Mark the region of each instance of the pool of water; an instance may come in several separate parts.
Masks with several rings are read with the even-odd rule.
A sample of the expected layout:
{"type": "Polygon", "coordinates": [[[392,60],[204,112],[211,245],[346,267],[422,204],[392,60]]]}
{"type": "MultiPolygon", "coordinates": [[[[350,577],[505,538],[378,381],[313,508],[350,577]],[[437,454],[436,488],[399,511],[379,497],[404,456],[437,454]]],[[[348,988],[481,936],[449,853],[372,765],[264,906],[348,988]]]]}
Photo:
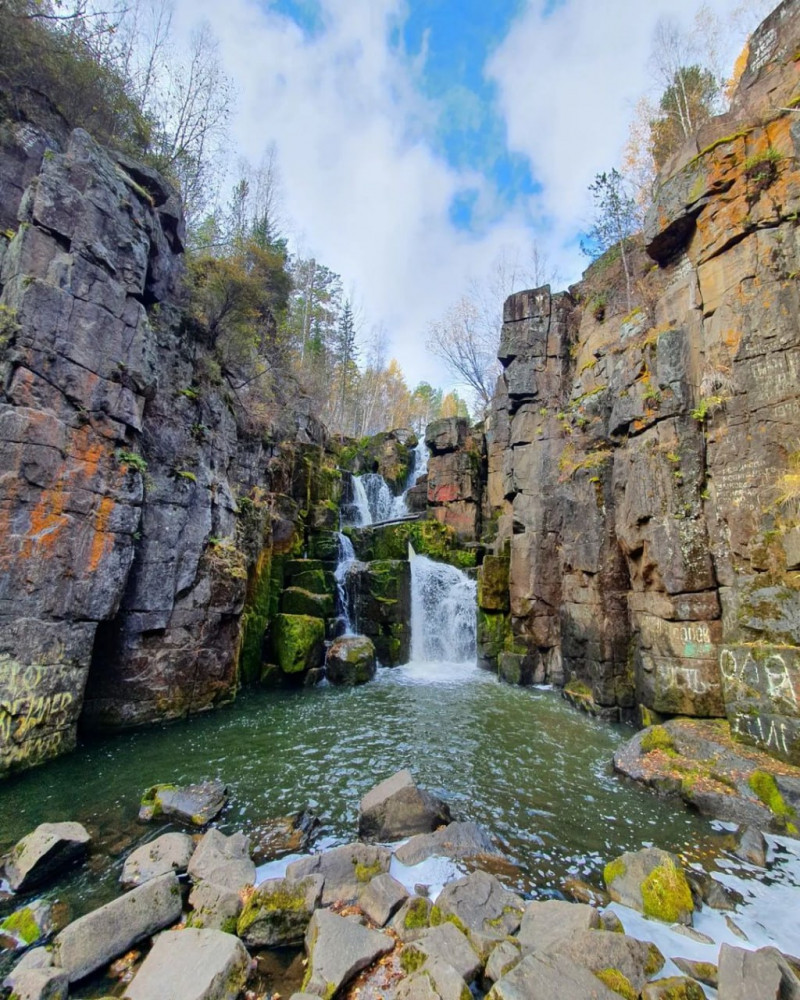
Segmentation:
{"type": "Polygon", "coordinates": [[[209,715],[84,743],[73,754],[0,784],[0,849],[6,848],[42,821],[77,820],[89,826],[97,845],[90,863],[57,888],[70,899],[75,915],[114,896],[124,855],[149,831],[135,820],[142,791],[156,782],[186,783],[214,777],[230,787],[230,803],[218,824],[226,831],[242,829],[310,805],[321,817],[327,837],[339,843],[355,838],[359,798],[372,786],[401,767],[409,767],[421,784],[447,797],[457,818],[476,820],[492,833],[520,868],[518,884],[529,891],[556,889],[569,874],[598,883],[603,864],[622,851],[652,844],[680,852],[692,850],[710,836],[709,823],[673,802],[665,802],[612,773],[610,763],[614,749],[633,734],[628,728],[601,723],[573,710],[553,691],[510,687],[469,665],[421,664],[380,671],[375,682],[352,690],[324,685],[312,690],[246,693],[232,706],[209,715]]]}

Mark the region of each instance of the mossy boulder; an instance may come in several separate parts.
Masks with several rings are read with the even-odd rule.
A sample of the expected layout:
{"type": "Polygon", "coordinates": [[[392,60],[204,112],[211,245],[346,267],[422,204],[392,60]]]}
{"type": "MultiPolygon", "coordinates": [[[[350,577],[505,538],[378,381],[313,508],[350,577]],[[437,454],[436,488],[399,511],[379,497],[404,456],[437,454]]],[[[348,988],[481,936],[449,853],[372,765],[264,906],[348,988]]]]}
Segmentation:
{"type": "Polygon", "coordinates": [[[642,1000],[704,1000],[706,995],[701,985],[694,980],[686,977],[670,977],[664,979],[660,979],[650,983],[645,987],[641,995],[642,1000]]]}
{"type": "Polygon", "coordinates": [[[329,531],[321,530],[310,534],[308,548],[310,556],[314,559],[320,560],[325,563],[334,564],[338,562],[339,554],[339,543],[338,534],[334,531],[329,531]]]}
{"type": "Polygon", "coordinates": [[[320,902],[324,880],[321,875],[311,875],[301,879],[273,879],[263,882],[249,898],[238,920],[236,934],[250,947],[287,947],[301,944],[314,911],[320,902]]]}
{"type": "Polygon", "coordinates": [[[0,936],[16,942],[16,950],[25,948],[38,942],[49,935],[53,929],[53,908],[51,903],[40,899],[32,902],[26,906],[13,912],[0,923],[0,936]]]}
{"type": "Polygon", "coordinates": [[[612,900],[628,906],[648,916],[669,923],[691,924],[694,905],[689,884],[677,858],[672,854],[656,848],[648,848],[637,852],[629,852],[605,866],[604,875],[607,890],[612,900]]]}
{"type": "Polygon", "coordinates": [[[322,665],[324,649],[325,629],[324,621],[320,617],[282,613],[275,617],[273,625],[272,644],[275,661],[284,674],[298,674],[322,665]]]}
{"type": "Polygon", "coordinates": [[[337,685],[354,686],[368,682],[374,677],[376,670],[376,656],[374,643],[367,636],[346,636],[335,640],[328,649],[326,660],[326,676],[330,683],[337,685]]]}
{"type": "Polygon", "coordinates": [[[299,573],[291,578],[291,586],[297,587],[315,594],[326,594],[331,592],[332,588],[329,586],[325,571],[321,569],[299,573]]]}
{"type": "Polygon", "coordinates": [[[353,618],[358,624],[359,631],[373,641],[378,661],[385,666],[393,666],[408,661],[410,646],[410,564],[403,560],[382,560],[354,567],[349,578],[350,592],[353,596],[353,618]]]}
{"type": "Polygon", "coordinates": [[[484,610],[496,612],[509,612],[509,559],[501,556],[486,555],[478,572],[477,583],[477,594],[478,606],[484,610]]]}
{"type": "Polygon", "coordinates": [[[362,561],[403,560],[408,558],[409,544],[416,553],[464,569],[476,566],[477,556],[475,550],[461,547],[454,529],[434,519],[428,519],[363,529],[350,529],[348,533],[352,540],[357,557],[362,561]]]}
{"type": "Polygon", "coordinates": [[[284,590],[281,600],[281,609],[285,614],[294,615],[304,615],[323,619],[331,617],[334,612],[334,603],[332,597],[327,594],[313,593],[299,587],[291,587],[284,590]]]}

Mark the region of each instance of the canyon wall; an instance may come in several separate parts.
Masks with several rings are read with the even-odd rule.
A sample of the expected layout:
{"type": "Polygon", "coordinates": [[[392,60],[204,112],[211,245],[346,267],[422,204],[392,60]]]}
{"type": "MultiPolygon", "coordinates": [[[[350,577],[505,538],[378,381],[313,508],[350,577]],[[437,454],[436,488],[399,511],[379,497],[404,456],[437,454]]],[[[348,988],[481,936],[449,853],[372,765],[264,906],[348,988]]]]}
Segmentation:
{"type": "Polygon", "coordinates": [[[480,627],[482,660],[513,679],[552,681],[583,707],[610,718],[667,715],[728,716],[735,734],[785,759],[800,762],[799,673],[800,611],[800,343],[798,279],[800,272],[800,118],[800,3],[783,2],[751,38],[748,63],[728,114],[710,123],[664,167],[643,238],[632,253],[633,290],[629,301],[618,251],[597,260],[580,283],[561,295],[543,288],[511,296],[506,303],[499,356],[504,370],[487,424],[489,515],[498,526],[493,556],[485,562],[480,627]],[[504,572],[509,578],[507,605],[498,599],[504,572]]]}
{"type": "Polygon", "coordinates": [[[88,728],[114,728],[182,716],[230,700],[243,678],[257,679],[267,654],[261,649],[267,621],[277,612],[286,562],[312,544],[335,560],[335,536],[328,522],[339,500],[339,477],[324,428],[296,402],[257,419],[232,378],[224,376],[212,347],[186,321],[182,287],[183,221],[178,196],[153,170],[102,149],[81,129],[57,136],[19,120],[0,127],[0,768],[0,774],[47,759],[74,746],[79,719],[88,728]]]}

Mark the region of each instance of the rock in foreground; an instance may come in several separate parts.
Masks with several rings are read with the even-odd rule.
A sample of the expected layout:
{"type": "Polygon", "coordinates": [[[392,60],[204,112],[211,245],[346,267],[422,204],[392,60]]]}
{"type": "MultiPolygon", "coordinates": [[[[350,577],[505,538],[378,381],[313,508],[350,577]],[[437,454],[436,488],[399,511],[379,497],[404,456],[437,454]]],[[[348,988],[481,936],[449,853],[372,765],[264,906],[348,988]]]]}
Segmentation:
{"type": "Polygon", "coordinates": [[[125,861],[120,881],[125,887],[135,887],[149,880],[171,872],[180,873],[185,872],[195,848],[192,838],[186,834],[175,832],[165,834],[133,851],[125,861]]]}
{"type": "Polygon", "coordinates": [[[181,787],[168,784],[156,785],[147,790],[142,798],[139,819],[146,822],[160,817],[171,818],[196,826],[204,826],[219,814],[227,802],[227,789],[223,783],[216,781],[208,781],[181,787]]]}
{"type": "Polygon", "coordinates": [[[169,931],[159,936],[155,944],[125,993],[126,1000],[228,1000],[236,1000],[244,987],[249,967],[249,956],[243,945],[234,936],[217,931],[189,928],[179,931],[169,931]]]}
{"type": "Polygon", "coordinates": [[[315,993],[327,1000],[333,996],[339,988],[351,980],[356,974],[393,949],[395,941],[388,935],[367,929],[359,924],[326,910],[317,910],[312,919],[306,935],[306,946],[309,957],[307,979],[303,987],[304,991],[315,993]]]}
{"type": "Polygon", "coordinates": [[[7,857],[5,864],[5,875],[13,891],[25,892],[44,884],[55,874],[84,857],[91,839],[88,833],[81,824],[73,822],[43,823],[16,844],[7,857]]]}
{"type": "Polygon", "coordinates": [[[369,791],[361,800],[359,808],[359,836],[367,840],[390,841],[416,834],[431,832],[441,825],[449,823],[451,819],[450,810],[444,801],[417,786],[410,772],[404,768],[369,791]]]}
{"type": "Polygon", "coordinates": [[[374,678],[376,671],[375,646],[367,636],[346,636],[335,640],[329,648],[326,659],[326,675],[329,682],[336,685],[353,686],[366,683],[374,678]]]}
{"type": "Polygon", "coordinates": [[[649,848],[634,852],[629,852],[605,866],[604,873],[606,887],[612,899],[648,916],[665,922],[691,925],[694,905],[689,884],[677,858],[668,852],[655,848],[649,848]]]}

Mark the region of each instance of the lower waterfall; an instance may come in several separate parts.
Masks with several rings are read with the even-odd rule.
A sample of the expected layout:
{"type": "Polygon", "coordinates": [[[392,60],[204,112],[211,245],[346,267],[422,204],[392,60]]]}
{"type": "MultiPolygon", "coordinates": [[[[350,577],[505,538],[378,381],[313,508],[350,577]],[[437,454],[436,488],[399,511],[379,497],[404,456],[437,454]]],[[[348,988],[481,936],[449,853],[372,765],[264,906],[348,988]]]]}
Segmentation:
{"type": "Polygon", "coordinates": [[[435,663],[475,665],[476,651],[476,583],[460,570],[448,564],[437,562],[415,553],[409,545],[409,558],[411,569],[411,663],[435,663]]]}

